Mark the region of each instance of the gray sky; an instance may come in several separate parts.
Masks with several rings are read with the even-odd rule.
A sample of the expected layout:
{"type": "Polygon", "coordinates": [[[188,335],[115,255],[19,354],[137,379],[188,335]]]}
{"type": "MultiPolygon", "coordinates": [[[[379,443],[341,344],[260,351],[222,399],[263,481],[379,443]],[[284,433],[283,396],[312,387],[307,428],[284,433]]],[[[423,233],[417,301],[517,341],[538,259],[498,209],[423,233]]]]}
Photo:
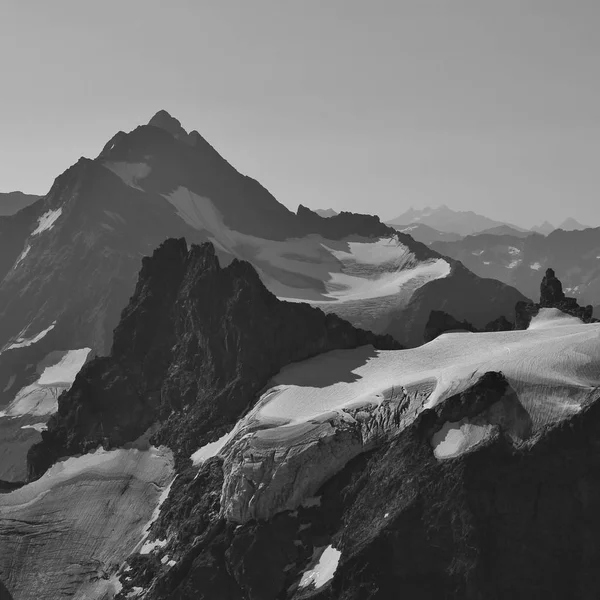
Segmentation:
{"type": "Polygon", "coordinates": [[[443,204],[528,226],[546,219],[556,224],[569,215],[590,225],[600,225],[598,173],[600,168],[600,4],[597,0],[234,0],[0,0],[0,191],[47,192],[54,178],[82,156],[95,156],[118,129],[129,131],[163,107],[180,120],[186,129],[196,129],[241,171],[259,180],[283,203],[294,209],[299,205],[377,213],[388,219],[411,207],[443,204]]]}

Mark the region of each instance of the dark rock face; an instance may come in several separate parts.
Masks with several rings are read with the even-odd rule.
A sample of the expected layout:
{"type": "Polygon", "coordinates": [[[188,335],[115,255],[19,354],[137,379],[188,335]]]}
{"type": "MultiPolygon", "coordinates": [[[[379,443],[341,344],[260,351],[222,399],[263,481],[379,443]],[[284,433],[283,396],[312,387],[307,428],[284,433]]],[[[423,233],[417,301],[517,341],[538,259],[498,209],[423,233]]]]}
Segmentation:
{"type": "Polygon", "coordinates": [[[306,234],[317,233],[328,239],[341,239],[351,235],[355,235],[369,237],[382,237],[392,235],[396,232],[394,229],[383,224],[378,217],[371,215],[357,214],[349,212],[344,212],[325,218],[305,207],[301,204],[298,208],[297,215],[300,225],[306,234]]]}
{"type": "Polygon", "coordinates": [[[588,323],[596,321],[593,317],[594,308],[590,305],[583,307],[579,305],[576,298],[572,298],[566,297],[562,289],[562,285],[559,279],[557,278],[553,269],[548,268],[540,286],[540,300],[539,304],[520,302],[515,307],[517,329],[526,329],[534,316],[536,316],[541,308],[556,308],[567,314],[581,319],[584,323],[588,323]]]}
{"type": "Polygon", "coordinates": [[[442,311],[432,311],[426,326],[424,336],[424,341],[427,342],[431,341],[443,333],[450,331],[459,330],[474,332],[476,330],[471,324],[466,321],[460,322],[450,315],[442,311]]]}
{"type": "MultiPolygon", "coordinates": [[[[440,408],[426,411],[390,445],[355,460],[320,489],[321,506],[283,514],[268,522],[253,522],[237,528],[215,519],[211,524],[192,525],[195,542],[179,540],[168,547],[169,556],[181,556],[173,570],[156,568],[153,581],[140,579],[149,567],[133,564],[131,585],[143,585],[152,599],[263,600],[314,598],[331,600],[448,598],[454,600],[533,598],[597,598],[600,549],[596,541],[600,532],[600,482],[596,474],[600,466],[600,402],[593,403],[569,421],[551,428],[536,445],[513,448],[500,427],[484,447],[451,460],[436,461],[429,440],[446,421],[472,417],[496,404],[507,392],[506,380],[498,373],[487,373],[474,387],[452,398],[440,408]],[[297,589],[298,582],[315,549],[333,543],[343,554],[332,583],[319,590],[297,589]]],[[[204,465],[198,477],[204,484],[188,484],[191,508],[197,503],[204,515],[217,514],[219,477],[217,460],[204,465]]],[[[169,530],[183,532],[189,517],[178,520],[173,504],[160,520],[160,537],[169,530]]],[[[173,500],[187,516],[185,500],[173,500]]]]}
{"type": "Polygon", "coordinates": [[[432,311],[443,311],[459,322],[467,321],[478,330],[484,330],[490,322],[502,316],[507,320],[513,318],[515,304],[520,301],[527,302],[526,298],[516,290],[496,280],[478,278],[460,263],[453,262],[451,276],[432,281],[422,286],[413,296],[408,306],[399,318],[390,325],[388,332],[398,339],[405,340],[406,346],[417,346],[423,342],[423,334],[432,311]]]}
{"type": "Polygon", "coordinates": [[[389,336],[379,336],[357,329],[338,317],[303,304],[281,302],[267,290],[250,264],[236,259],[225,268],[221,268],[211,243],[187,248],[186,241],[167,240],[150,258],[144,259],[135,292],[116,329],[110,356],[94,359],[82,369],[70,391],[60,396],[58,412],[50,420],[42,442],[31,449],[28,457],[30,478],[37,478],[60,456],[82,453],[98,446],[117,447],[135,439],[159,420],[163,424],[155,437],[156,442],[168,445],[185,459],[207,438],[233,422],[251,404],[257,392],[285,365],[330,350],[372,344],[377,348],[392,349],[401,347],[389,336]]]}
{"type": "Polygon", "coordinates": [[[565,295],[563,291],[561,282],[557,278],[553,269],[548,268],[540,286],[540,305],[543,307],[554,307],[565,300],[565,295]]]}
{"type": "MultiPolygon", "coordinates": [[[[505,594],[518,583],[524,569],[520,566],[518,577],[510,571],[540,542],[534,535],[531,541],[513,548],[506,536],[513,535],[521,543],[528,533],[521,528],[530,516],[540,475],[530,483],[506,467],[504,463],[516,460],[501,428],[483,452],[492,465],[493,475],[486,475],[479,484],[479,472],[486,469],[486,461],[477,459],[478,452],[450,461],[436,461],[430,442],[432,435],[447,422],[476,416],[504,399],[508,388],[506,380],[500,373],[487,373],[470,389],[449,399],[440,407],[426,412],[392,443],[379,450],[355,459],[320,489],[320,505],[280,514],[268,522],[251,522],[239,527],[218,520],[219,459],[212,459],[201,468],[197,481],[188,476],[184,494],[170,499],[156,525],[156,536],[172,540],[166,550],[170,556],[180,557],[172,570],[155,568],[153,581],[143,580],[153,559],[133,563],[127,590],[136,585],[149,589],[147,598],[164,598],[220,600],[274,600],[279,598],[376,599],[445,597],[449,598],[510,598],[505,594]],[[319,591],[298,588],[299,581],[316,549],[333,543],[343,554],[333,582],[319,591]],[[516,529],[505,531],[501,520],[507,505],[497,502],[507,502],[516,529]],[[492,582],[485,579],[486,568],[495,574],[492,582]],[[499,585],[506,593],[490,594],[499,585]],[[522,486],[529,488],[521,499],[522,486]],[[527,508],[526,516],[517,512],[527,508]],[[499,478],[493,488],[494,475],[499,478]]],[[[541,588],[534,587],[544,576],[544,560],[551,559],[557,541],[544,551],[541,562],[535,562],[521,598],[541,588]]],[[[549,521],[534,525],[542,530],[550,525],[550,506],[543,517],[549,521]]]]}

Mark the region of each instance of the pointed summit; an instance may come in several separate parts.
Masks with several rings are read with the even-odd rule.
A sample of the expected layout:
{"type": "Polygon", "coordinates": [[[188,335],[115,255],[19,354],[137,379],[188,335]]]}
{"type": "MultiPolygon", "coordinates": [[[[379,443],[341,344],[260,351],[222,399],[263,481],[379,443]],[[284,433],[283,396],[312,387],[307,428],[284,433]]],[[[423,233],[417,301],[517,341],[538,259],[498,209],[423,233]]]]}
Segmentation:
{"type": "Polygon", "coordinates": [[[160,110],[152,117],[148,123],[148,126],[156,127],[164,130],[171,134],[174,138],[187,144],[193,146],[197,145],[198,138],[202,137],[195,131],[188,133],[182,126],[180,121],[171,115],[165,110],[160,110]]]}

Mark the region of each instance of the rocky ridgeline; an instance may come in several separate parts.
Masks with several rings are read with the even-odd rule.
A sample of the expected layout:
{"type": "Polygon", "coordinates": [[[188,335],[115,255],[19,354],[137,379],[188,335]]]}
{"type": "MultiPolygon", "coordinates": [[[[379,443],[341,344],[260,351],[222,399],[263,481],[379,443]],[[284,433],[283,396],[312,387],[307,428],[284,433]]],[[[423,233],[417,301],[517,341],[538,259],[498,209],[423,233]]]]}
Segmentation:
{"type": "Polygon", "coordinates": [[[119,447],[143,434],[149,427],[159,425],[154,441],[172,447],[180,459],[186,461],[193,451],[216,436],[227,426],[232,426],[241,414],[254,402],[256,395],[283,366],[333,349],[352,348],[368,344],[383,349],[395,349],[401,346],[389,336],[380,336],[356,328],[340,318],[304,304],[281,302],[265,288],[253,267],[247,262],[235,260],[221,269],[212,244],[192,245],[189,249],[184,239],[171,239],[162,244],[151,257],[144,259],[136,289],[114,333],[111,355],[93,360],[82,369],[70,390],[60,397],[58,411],[50,420],[41,442],[30,450],[28,457],[29,478],[35,479],[60,457],[84,453],[101,445],[107,448],[119,447]]]}
{"type": "Polygon", "coordinates": [[[431,311],[424,333],[424,341],[429,342],[443,333],[454,331],[482,332],[520,330],[527,329],[533,317],[537,315],[542,308],[556,308],[567,314],[578,318],[585,323],[595,322],[598,320],[593,318],[594,309],[591,305],[583,307],[579,305],[576,298],[565,297],[560,280],[556,276],[553,269],[548,268],[540,286],[540,302],[536,303],[521,301],[517,302],[514,313],[516,317],[513,324],[503,316],[489,323],[483,329],[478,329],[466,320],[460,321],[443,311],[431,311]]]}

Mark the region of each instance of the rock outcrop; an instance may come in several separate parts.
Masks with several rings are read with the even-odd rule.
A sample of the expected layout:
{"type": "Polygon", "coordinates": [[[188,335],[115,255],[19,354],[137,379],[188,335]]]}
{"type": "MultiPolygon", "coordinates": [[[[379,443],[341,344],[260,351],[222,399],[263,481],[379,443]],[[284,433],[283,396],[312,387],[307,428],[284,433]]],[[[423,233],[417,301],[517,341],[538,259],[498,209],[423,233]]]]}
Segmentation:
{"type": "Polygon", "coordinates": [[[467,331],[472,332],[477,331],[475,327],[466,321],[459,321],[450,315],[442,311],[431,311],[428,322],[425,327],[424,340],[426,343],[434,339],[443,333],[451,331],[467,331]]]}
{"type": "Polygon", "coordinates": [[[93,360],[82,369],[70,391],[60,396],[58,412],[51,418],[39,444],[29,452],[29,478],[39,477],[58,457],[83,453],[102,444],[106,448],[118,447],[135,439],[153,424],[162,422],[155,441],[168,445],[181,457],[187,458],[209,435],[234,422],[253,402],[258,391],[285,365],[334,349],[355,347],[368,344],[385,349],[399,348],[399,344],[388,336],[379,336],[357,329],[335,315],[328,315],[307,305],[280,301],[264,287],[250,263],[235,260],[226,267],[221,268],[212,243],[188,247],[184,239],[166,241],[148,258],[144,259],[136,290],[116,329],[111,355],[93,360]]]}
{"type": "Polygon", "coordinates": [[[555,308],[567,314],[578,318],[586,324],[597,320],[593,317],[594,311],[592,306],[580,307],[575,298],[566,297],[563,291],[562,286],[553,269],[548,268],[540,286],[540,303],[535,303],[520,301],[516,303],[514,313],[514,323],[512,323],[504,316],[499,317],[479,330],[466,320],[460,322],[450,315],[442,311],[432,311],[425,329],[424,337],[426,342],[432,340],[443,333],[455,330],[464,330],[474,332],[509,331],[513,329],[522,330],[528,327],[532,318],[536,316],[541,308],[555,308]]]}
{"type": "Polygon", "coordinates": [[[583,307],[579,305],[576,298],[566,297],[563,291],[562,285],[552,268],[548,268],[542,281],[540,287],[540,302],[535,304],[521,302],[517,303],[515,310],[516,316],[515,328],[520,329],[526,329],[532,318],[539,313],[540,308],[555,308],[565,313],[578,318],[587,324],[596,320],[593,317],[593,306],[590,305],[583,307]]]}

